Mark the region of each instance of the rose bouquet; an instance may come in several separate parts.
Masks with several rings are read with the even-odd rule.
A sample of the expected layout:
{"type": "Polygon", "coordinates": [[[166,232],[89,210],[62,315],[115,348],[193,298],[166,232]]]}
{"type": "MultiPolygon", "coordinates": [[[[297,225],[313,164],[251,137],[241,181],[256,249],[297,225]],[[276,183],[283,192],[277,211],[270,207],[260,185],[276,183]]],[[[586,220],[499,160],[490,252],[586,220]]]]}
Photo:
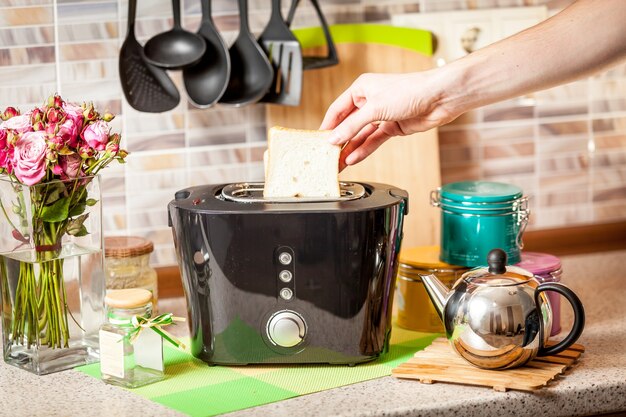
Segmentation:
{"type": "Polygon", "coordinates": [[[13,189],[11,202],[0,199],[0,209],[11,233],[9,240],[13,247],[3,253],[2,276],[6,275],[5,257],[15,259],[22,246],[28,255],[19,262],[19,274],[16,284],[4,284],[3,298],[12,287],[10,320],[4,320],[4,332],[9,334],[9,344],[44,346],[55,348],[68,348],[70,339],[67,296],[63,275],[64,249],[64,236],[81,237],[89,234],[86,221],[90,214],[88,208],[99,202],[89,195],[89,186],[99,171],[115,160],[123,164],[127,152],[120,148],[120,135],[112,132],[109,122],[115,117],[108,113],[101,115],[94,108],[93,104],[78,105],[64,101],[59,95],[53,95],[41,106],[22,114],[10,106],[0,116],[0,173],[13,189]]]}

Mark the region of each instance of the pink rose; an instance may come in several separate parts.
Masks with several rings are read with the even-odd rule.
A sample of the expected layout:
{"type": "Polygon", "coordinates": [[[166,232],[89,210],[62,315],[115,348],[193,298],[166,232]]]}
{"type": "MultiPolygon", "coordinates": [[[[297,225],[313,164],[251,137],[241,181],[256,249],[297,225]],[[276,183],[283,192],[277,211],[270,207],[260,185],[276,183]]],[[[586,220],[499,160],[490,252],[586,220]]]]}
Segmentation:
{"type": "Polygon", "coordinates": [[[79,155],[80,155],[82,159],[87,159],[95,155],[95,153],[94,149],[90,147],[87,143],[83,142],[79,147],[77,151],[79,155]]]}
{"type": "Polygon", "coordinates": [[[6,169],[8,173],[12,173],[13,171],[13,161],[14,149],[11,147],[7,147],[9,148],[0,149],[0,168],[2,168],[6,169]]]}
{"type": "Polygon", "coordinates": [[[79,132],[82,127],[83,121],[83,111],[82,107],[65,102],[62,107],[65,112],[67,117],[75,122],[75,123],[79,132]]]}
{"type": "Polygon", "coordinates": [[[47,107],[51,107],[60,108],[63,106],[64,102],[61,97],[57,94],[51,96],[49,96],[47,102],[47,107]]]}
{"type": "Polygon", "coordinates": [[[51,148],[49,149],[58,150],[64,147],[64,142],[62,138],[58,136],[53,136],[48,138],[48,146],[51,148]]]}
{"type": "Polygon", "coordinates": [[[101,120],[97,120],[91,124],[86,127],[82,134],[83,139],[87,142],[88,145],[98,151],[104,150],[108,141],[109,133],[110,129],[109,124],[101,120]]]}
{"type": "Polygon", "coordinates": [[[16,108],[12,107],[7,107],[4,112],[0,115],[3,120],[7,120],[8,119],[16,116],[19,115],[19,111],[16,108]]]}
{"type": "Polygon", "coordinates": [[[13,155],[13,149],[1,149],[0,152],[0,168],[2,168],[6,169],[9,174],[14,171],[13,170],[13,161],[12,163],[13,155]]]}
{"type": "Polygon", "coordinates": [[[59,164],[61,169],[65,175],[69,178],[75,178],[79,176],[82,165],[82,159],[79,155],[75,154],[65,155],[59,157],[59,164]]]}
{"type": "Polygon", "coordinates": [[[46,140],[46,133],[41,130],[36,132],[26,132],[18,139],[15,145],[15,152],[13,157],[14,173],[18,180],[24,184],[29,185],[37,184],[46,174],[46,153],[47,149],[46,140]]]}
{"type": "Polygon", "coordinates": [[[58,131],[58,125],[54,123],[48,123],[46,126],[45,130],[50,136],[55,135],[58,131]]]}
{"type": "Polygon", "coordinates": [[[83,116],[86,120],[91,121],[95,120],[98,118],[98,114],[95,109],[93,105],[93,103],[90,103],[83,112],[83,116]]]}
{"type": "Polygon", "coordinates": [[[75,120],[68,117],[60,127],[58,132],[58,136],[62,138],[63,142],[68,146],[72,148],[76,148],[78,144],[79,138],[79,134],[80,128],[75,120]]]}
{"type": "Polygon", "coordinates": [[[118,153],[119,149],[119,144],[113,141],[110,141],[106,146],[106,152],[112,154],[112,155],[116,155],[118,153]]]}
{"type": "Polygon", "coordinates": [[[11,165],[10,163],[12,155],[12,149],[7,148],[7,135],[6,130],[0,129],[0,168],[6,169],[11,173],[11,165]]]}
{"type": "Polygon", "coordinates": [[[61,176],[63,173],[63,171],[60,165],[58,164],[56,164],[52,166],[52,171],[54,175],[61,176]]]}
{"type": "Polygon", "coordinates": [[[65,112],[61,109],[53,108],[49,108],[46,112],[46,119],[48,123],[61,123],[64,121],[65,117],[65,112]]]}
{"type": "Polygon", "coordinates": [[[15,116],[5,121],[0,125],[0,129],[10,129],[14,130],[19,133],[22,133],[32,131],[32,129],[30,113],[27,114],[15,116]]]}
{"type": "Polygon", "coordinates": [[[38,108],[35,108],[31,113],[31,122],[33,125],[38,122],[41,122],[43,119],[45,114],[44,111],[38,108]]]}

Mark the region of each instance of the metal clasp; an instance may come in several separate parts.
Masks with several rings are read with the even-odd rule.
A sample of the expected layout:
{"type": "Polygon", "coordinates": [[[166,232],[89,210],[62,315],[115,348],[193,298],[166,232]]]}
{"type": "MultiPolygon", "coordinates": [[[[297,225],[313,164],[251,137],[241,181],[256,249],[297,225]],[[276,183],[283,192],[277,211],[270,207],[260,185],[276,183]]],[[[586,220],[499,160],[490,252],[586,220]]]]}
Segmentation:
{"type": "Polygon", "coordinates": [[[523,239],[523,234],[528,224],[530,215],[530,210],[528,206],[528,197],[524,196],[514,203],[512,207],[516,214],[517,220],[517,225],[520,226],[518,233],[516,237],[516,244],[519,249],[522,250],[524,246],[523,239]]]}
{"type": "Polygon", "coordinates": [[[440,195],[441,187],[439,187],[435,190],[430,191],[430,202],[431,206],[435,207],[439,207],[441,206],[441,202],[440,195]]]}

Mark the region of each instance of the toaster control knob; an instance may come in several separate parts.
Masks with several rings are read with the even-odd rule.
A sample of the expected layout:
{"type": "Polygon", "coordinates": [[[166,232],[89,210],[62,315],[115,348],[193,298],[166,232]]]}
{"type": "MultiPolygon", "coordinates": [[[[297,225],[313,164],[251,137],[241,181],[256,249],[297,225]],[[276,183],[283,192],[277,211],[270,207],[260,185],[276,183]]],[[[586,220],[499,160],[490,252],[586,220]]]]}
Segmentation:
{"type": "Polygon", "coordinates": [[[296,346],[302,342],[306,334],[306,325],[303,319],[299,314],[292,311],[285,310],[275,313],[268,322],[267,327],[267,335],[271,342],[278,346],[285,347],[292,347],[296,346]]]}

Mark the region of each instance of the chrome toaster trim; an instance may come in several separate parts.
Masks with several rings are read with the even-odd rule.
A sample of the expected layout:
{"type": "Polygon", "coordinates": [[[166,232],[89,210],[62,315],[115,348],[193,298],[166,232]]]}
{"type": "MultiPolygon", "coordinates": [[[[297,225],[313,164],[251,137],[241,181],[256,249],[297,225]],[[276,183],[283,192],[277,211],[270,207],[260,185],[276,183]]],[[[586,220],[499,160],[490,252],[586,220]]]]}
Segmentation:
{"type": "Polygon", "coordinates": [[[329,197],[296,197],[274,198],[263,198],[264,182],[244,182],[242,183],[234,183],[224,186],[217,197],[224,200],[242,203],[297,203],[320,202],[337,202],[354,200],[364,197],[366,193],[365,189],[361,184],[350,182],[340,182],[340,189],[341,195],[339,198],[329,197]]]}

